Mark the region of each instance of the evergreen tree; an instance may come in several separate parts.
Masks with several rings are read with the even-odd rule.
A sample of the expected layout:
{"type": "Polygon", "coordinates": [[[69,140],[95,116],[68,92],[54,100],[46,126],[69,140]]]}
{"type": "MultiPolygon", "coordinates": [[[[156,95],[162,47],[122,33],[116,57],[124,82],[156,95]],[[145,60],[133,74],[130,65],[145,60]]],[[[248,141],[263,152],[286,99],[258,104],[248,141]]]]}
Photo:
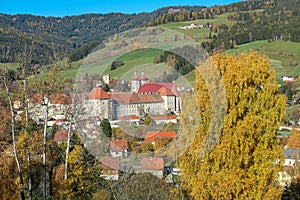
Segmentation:
{"type": "Polygon", "coordinates": [[[103,119],[100,124],[101,129],[106,136],[107,137],[109,137],[110,138],[112,134],[112,129],[110,123],[108,119],[103,119]]]}

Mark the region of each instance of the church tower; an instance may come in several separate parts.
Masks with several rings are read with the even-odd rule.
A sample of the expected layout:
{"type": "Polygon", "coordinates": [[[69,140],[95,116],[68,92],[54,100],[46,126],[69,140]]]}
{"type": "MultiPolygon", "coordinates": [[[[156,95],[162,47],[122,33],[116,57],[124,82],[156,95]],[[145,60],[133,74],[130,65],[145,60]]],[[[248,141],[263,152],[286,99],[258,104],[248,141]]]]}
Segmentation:
{"type": "Polygon", "coordinates": [[[133,92],[137,92],[140,86],[140,82],[137,76],[136,72],[135,70],[134,75],[131,82],[131,91],[133,92]]]}
{"type": "Polygon", "coordinates": [[[144,72],[143,70],[142,73],[142,74],[140,78],[140,84],[141,86],[145,84],[146,83],[148,83],[148,79],[145,77],[144,72]]]}

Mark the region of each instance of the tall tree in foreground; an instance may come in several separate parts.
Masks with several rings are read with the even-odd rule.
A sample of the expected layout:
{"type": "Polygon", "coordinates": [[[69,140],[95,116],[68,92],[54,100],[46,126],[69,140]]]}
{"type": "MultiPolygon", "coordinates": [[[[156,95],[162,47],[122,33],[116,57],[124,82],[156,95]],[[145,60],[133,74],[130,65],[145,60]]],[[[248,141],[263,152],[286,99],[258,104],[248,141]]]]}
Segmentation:
{"type": "MultiPolygon", "coordinates": [[[[222,131],[219,134],[217,140],[212,136],[211,141],[207,141],[206,137],[209,130],[212,110],[209,89],[204,79],[198,71],[196,77],[195,93],[200,111],[200,123],[197,131],[197,135],[186,153],[181,157],[180,166],[182,169],[182,184],[188,190],[195,199],[279,199],[282,191],[277,185],[276,180],[281,167],[277,160],[282,159],[283,154],[276,138],[276,133],[283,118],[285,113],[285,96],[278,94],[278,86],[273,72],[269,70],[269,66],[268,59],[264,56],[260,56],[255,52],[251,52],[247,54],[243,53],[237,56],[229,55],[216,55],[212,57],[213,62],[220,74],[226,90],[226,100],[227,108],[222,131]],[[204,140],[206,142],[216,141],[209,144],[215,144],[210,151],[203,153],[204,140]]],[[[206,63],[207,66],[212,63],[206,63]]]]}

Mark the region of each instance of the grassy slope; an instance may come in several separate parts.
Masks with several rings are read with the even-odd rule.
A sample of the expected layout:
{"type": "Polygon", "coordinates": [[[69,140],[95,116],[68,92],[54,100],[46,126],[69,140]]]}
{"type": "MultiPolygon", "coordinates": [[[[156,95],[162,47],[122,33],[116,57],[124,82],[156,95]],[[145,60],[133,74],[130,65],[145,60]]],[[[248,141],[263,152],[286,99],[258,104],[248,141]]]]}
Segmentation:
{"type": "MultiPolygon", "coordinates": [[[[289,63],[293,60],[300,64],[300,47],[299,43],[281,41],[275,42],[269,42],[264,40],[262,41],[257,41],[246,44],[240,45],[239,44],[238,49],[228,50],[224,53],[231,53],[236,54],[242,51],[257,50],[266,55],[270,58],[271,67],[276,71],[276,77],[279,82],[281,76],[286,75],[293,75],[295,76],[300,75],[300,67],[290,67],[289,63]]],[[[136,68],[139,76],[141,70],[137,69],[140,67],[144,69],[146,75],[158,70],[163,71],[155,65],[151,66],[154,57],[162,53],[162,50],[150,49],[146,49],[125,54],[117,59],[123,61],[125,65],[113,71],[110,70],[110,63],[100,64],[96,62],[86,65],[83,67],[89,74],[98,73],[98,74],[107,73],[114,77],[123,78],[125,73],[132,74],[132,70],[136,68]]],[[[160,27],[174,30],[183,33],[189,34],[199,41],[200,41],[209,34],[209,28],[186,30],[179,29],[179,26],[185,26],[192,23],[197,24],[201,24],[214,23],[218,24],[223,23],[229,25],[233,22],[228,20],[228,16],[232,13],[221,14],[216,19],[209,19],[181,22],[177,22],[161,25],[160,27]]],[[[72,64],[72,67],[65,71],[65,77],[75,77],[80,65],[80,61],[72,64]]],[[[193,71],[183,77],[192,84],[195,82],[195,76],[193,71]]],[[[182,80],[178,80],[177,84],[184,84],[182,80]]],[[[154,75],[150,75],[150,79],[155,77],[154,75]]]]}
{"type": "Polygon", "coordinates": [[[271,66],[275,71],[276,73],[276,78],[279,82],[281,76],[287,75],[298,76],[300,75],[300,67],[298,66],[293,67],[290,66],[291,61],[294,61],[298,63],[298,65],[300,64],[300,44],[295,42],[286,41],[282,41],[270,42],[269,42],[265,40],[261,41],[257,41],[253,42],[247,44],[239,45],[238,49],[227,50],[225,53],[231,53],[236,54],[242,51],[257,50],[263,54],[267,55],[269,57],[271,66]]]}
{"type": "MultiPolygon", "coordinates": [[[[153,65],[153,69],[151,70],[150,64],[152,64],[155,56],[162,54],[163,50],[153,49],[146,49],[144,50],[137,51],[122,55],[122,56],[117,59],[122,61],[126,64],[116,70],[110,71],[110,63],[106,63],[105,66],[101,63],[95,62],[87,65],[81,66],[79,61],[72,63],[71,67],[64,72],[66,78],[75,77],[78,72],[79,68],[84,74],[86,70],[90,74],[98,73],[110,74],[111,77],[124,78],[124,74],[125,74],[134,69],[137,68],[137,73],[140,74],[138,67],[144,68],[145,73],[150,79],[154,79],[155,77],[159,76],[160,73],[155,76],[151,74],[153,70],[154,71],[170,71],[166,68],[162,69],[153,65]],[[143,65],[147,63],[149,65],[143,65]]],[[[160,27],[169,29],[188,34],[193,36],[193,38],[199,41],[203,40],[203,36],[207,37],[209,33],[209,29],[207,28],[199,29],[183,30],[177,27],[188,25],[192,23],[197,24],[201,24],[214,23],[219,24],[223,23],[228,25],[232,22],[228,20],[228,15],[232,13],[227,13],[220,15],[214,19],[195,20],[191,21],[170,23],[168,24],[160,25],[160,27]]],[[[195,72],[191,72],[184,77],[185,81],[184,79],[177,82],[183,85],[187,85],[187,80],[193,84],[195,80],[194,73],[195,72]]]]}
{"type": "Polygon", "coordinates": [[[160,25],[159,27],[175,30],[179,32],[184,33],[191,36],[196,40],[201,42],[206,39],[203,39],[208,36],[210,31],[209,30],[208,28],[196,29],[191,29],[183,30],[185,29],[180,29],[179,26],[185,26],[189,25],[193,23],[197,25],[201,24],[206,25],[207,23],[224,24],[225,24],[229,26],[232,22],[228,20],[228,15],[232,14],[230,13],[226,13],[216,17],[215,19],[202,19],[190,21],[182,22],[177,22],[160,25]]]}

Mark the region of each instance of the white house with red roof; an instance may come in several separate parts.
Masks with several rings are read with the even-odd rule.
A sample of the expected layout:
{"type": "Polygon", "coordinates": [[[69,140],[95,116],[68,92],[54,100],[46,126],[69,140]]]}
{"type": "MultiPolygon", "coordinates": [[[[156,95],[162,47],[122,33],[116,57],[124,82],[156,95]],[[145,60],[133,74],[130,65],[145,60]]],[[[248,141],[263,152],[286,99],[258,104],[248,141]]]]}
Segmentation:
{"type": "Polygon", "coordinates": [[[125,92],[122,92],[118,93],[113,93],[112,96],[114,103],[114,118],[118,119],[119,118],[123,116],[136,116],[143,117],[145,113],[147,113],[153,115],[161,115],[165,113],[164,105],[164,101],[160,95],[158,94],[147,94],[137,93],[125,92]]]}
{"type": "Polygon", "coordinates": [[[102,168],[101,174],[100,176],[107,180],[118,180],[119,176],[120,164],[120,158],[116,157],[104,157],[99,159],[100,163],[100,164],[102,168]]]}
{"type": "Polygon", "coordinates": [[[175,82],[162,82],[158,83],[146,83],[139,88],[138,93],[147,94],[160,94],[164,101],[164,108],[166,111],[170,111],[177,112],[181,110],[182,106],[181,98],[180,97],[179,93],[175,84],[175,82]]]}
{"type": "Polygon", "coordinates": [[[86,104],[86,109],[87,115],[92,116],[99,117],[102,119],[106,118],[112,120],[113,118],[113,103],[112,98],[110,93],[106,92],[101,88],[100,87],[96,87],[88,94],[88,98],[86,104]]]}
{"type": "Polygon", "coordinates": [[[114,157],[127,157],[128,151],[128,143],[126,139],[122,139],[118,140],[114,139],[110,141],[110,152],[113,158],[114,157]]]}
{"type": "Polygon", "coordinates": [[[146,134],[145,138],[145,142],[149,142],[150,143],[155,144],[155,140],[159,138],[161,139],[165,138],[166,139],[175,139],[176,137],[177,136],[175,131],[148,131],[146,134]]]}
{"type": "Polygon", "coordinates": [[[142,158],[141,163],[141,172],[143,173],[147,173],[147,172],[152,174],[160,178],[163,178],[164,162],[163,158],[155,158],[149,157],[151,158],[142,158]]]}
{"type": "Polygon", "coordinates": [[[151,116],[151,118],[155,123],[155,124],[159,125],[163,125],[169,123],[174,123],[174,124],[178,122],[177,117],[176,115],[171,115],[173,116],[151,116]]]}
{"type": "Polygon", "coordinates": [[[54,141],[56,141],[58,143],[67,142],[68,138],[68,130],[62,129],[60,130],[59,130],[55,133],[54,137],[54,141]]]}

